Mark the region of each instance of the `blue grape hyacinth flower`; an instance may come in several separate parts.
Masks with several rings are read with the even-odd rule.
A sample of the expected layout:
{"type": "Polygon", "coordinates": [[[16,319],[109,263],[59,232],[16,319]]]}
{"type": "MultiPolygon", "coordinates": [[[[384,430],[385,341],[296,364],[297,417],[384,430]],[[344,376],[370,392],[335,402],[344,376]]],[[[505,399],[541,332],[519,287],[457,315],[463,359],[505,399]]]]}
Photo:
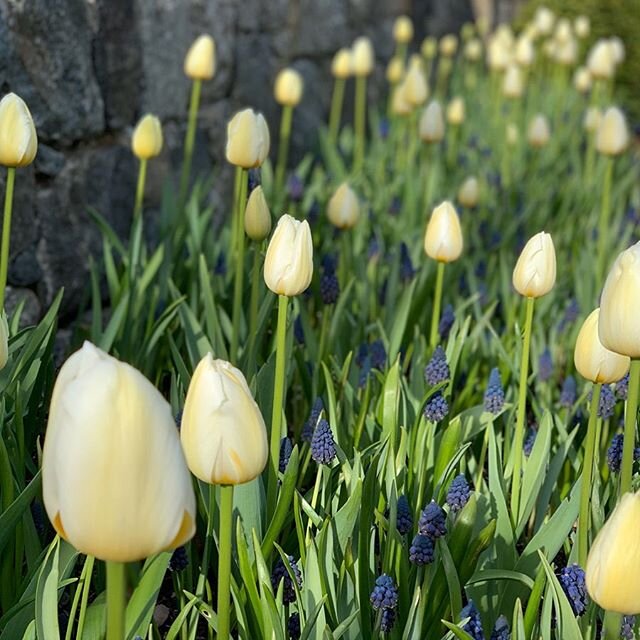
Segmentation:
{"type": "Polygon", "coordinates": [[[430,359],[425,368],[425,379],[428,384],[433,386],[450,379],[450,371],[445,352],[442,346],[438,345],[434,351],[430,359]]]}
{"type": "Polygon", "coordinates": [[[373,591],[370,596],[371,605],[376,610],[392,608],[396,608],[398,601],[398,590],[392,577],[386,574],[383,574],[377,578],[373,591]]]}
{"type": "Polygon", "coordinates": [[[311,444],[311,455],[314,461],[320,464],[330,465],[336,455],[336,447],[329,423],[324,419],[320,419],[312,437],[311,444]]]}
{"type": "Polygon", "coordinates": [[[484,396],[484,410],[495,415],[496,415],[502,411],[504,404],[505,396],[499,370],[497,367],[491,370],[487,387],[484,396]]]}
{"type": "Polygon", "coordinates": [[[447,533],[446,524],[446,513],[433,499],[422,511],[419,521],[419,532],[421,535],[428,536],[434,539],[443,536],[447,533]]]}
{"type": "Polygon", "coordinates": [[[462,509],[468,502],[470,495],[470,486],[464,474],[460,474],[454,478],[449,487],[446,497],[446,502],[453,513],[456,513],[462,509]]]}
{"type": "Polygon", "coordinates": [[[575,615],[580,616],[584,614],[589,603],[589,598],[586,587],[585,576],[584,570],[577,564],[573,564],[561,569],[558,580],[570,604],[575,615]]]}

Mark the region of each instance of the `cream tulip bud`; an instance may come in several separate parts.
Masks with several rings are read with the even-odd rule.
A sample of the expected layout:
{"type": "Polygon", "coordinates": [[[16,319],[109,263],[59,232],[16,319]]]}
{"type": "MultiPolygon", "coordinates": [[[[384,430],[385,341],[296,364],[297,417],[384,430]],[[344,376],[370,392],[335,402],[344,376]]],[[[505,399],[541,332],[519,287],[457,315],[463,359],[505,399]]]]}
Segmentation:
{"type": "Polygon", "coordinates": [[[553,288],[556,278],[556,258],[554,245],[551,235],[541,231],[528,240],[518,259],[512,275],[513,286],[520,295],[530,298],[537,298],[545,295],[553,288]]]}
{"type": "Polygon", "coordinates": [[[433,210],[426,229],[424,244],[424,248],[427,255],[438,262],[449,263],[459,259],[463,249],[463,237],[459,217],[450,201],[444,201],[433,210]]]}
{"type": "Polygon", "coordinates": [[[393,37],[396,42],[403,44],[407,44],[412,40],[414,31],[411,18],[405,15],[400,15],[395,21],[393,27],[393,37]]]}
{"type": "Polygon", "coordinates": [[[465,103],[462,97],[457,96],[457,97],[452,98],[447,106],[446,115],[447,122],[451,125],[458,126],[464,122],[465,116],[465,103]]]}
{"type": "Polygon", "coordinates": [[[425,76],[421,58],[417,55],[413,55],[410,60],[409,67],[404,82],[404,98],[413,108],[424,103],[428,98],[429,90],[425,76]]]}
{"type": "Polygon", "coordinates": [[[108,561],[121,562],[138,561],[157,553],[184,544],[195,533],[195,498],[170,405],[138,370],[110,356],[86,341],[82,348],[69,357],[61,369],[53,389],[43,453],[42,468],[43,494],[46,511],[57,533],[81,552],[108,561]]]}
{"type": "Polygon", "coordinates": [[[579,39],[584,39],[588,37],[590,33],[590,21],[588,16],[584,15],[578,15],[574,21],[574,30],[579,39]]]}
{"type": "Polygon", "coordinates": [[[535,59],[535,49],[532,41],[530,37],[523,35],[518,38],[515,51],[515,60],[517,64],[523,67],[528,67],[532,65],[535,59]]]}
{"type": "Polygon", "coordinates": [[[624,44],[622,40],[617,36],[612,36],[608,41],[613,60],[615,65],[619,65],[624,61],[626,54],[624,44]]]}
{"type": "Polygon", "coordinates": [[[510,65],[507,69],[504,76],[502,89],[504,97],[515,99],[522,97],[524,90],[524,82],[523,75],[519,67],[515,65],[510,65]]]}
{"type": "Polygon", "coordinates": [[[311,282],[313,271],[313,246],[310,228],[306,220],[301,222],[285,213],[280,219],[268,245],[264,266],[264,277],[267,287],[277,295],[295,296],[305,291],[311,282]]]}
{"type": "Polygon", "coordinates": [[[389,62],[386,69],[386,78],[388,82],[392,85],[396,85],[403,79],[404,73],[404,63],[402,58],[397,57],[392,57],[389,62]]]}
{"type": "Polygon", "coordinates": [[[195,80],[209,80],[213,78],[215,72],[216,54],[215,42],[211,36],[207,35],[200,35],[193,43],[189,49],[185,58],[184,65],[184,71],[187,76],[195,80]]]}
{"type": "Polygon", "coordinates": [[[481,59],[482,53],[482,44],[480,40],[476,38],[473,38],[466,43],[464,49],[464,56],[468,61],[475,62],[481,59]]]}
{"type": "Polygon", "coordinates": [[[470,176],[462,184],[458,192],[458,200],[461,205],[468,208],[473,208],[478,204],[479,198],[479,183],[476,177],[470,176]]]}
{"type": "Polygon", "coordinates": [[[270,138],[268,126],[263,115],[250,109],[245,109],[235,114],[227,126],[227,135],[226,156],[228,163],[248,169],[261,166],[268,155],[270,146],[270,138]]]}
{"type": "Polygon", "coordinates": [[[550,138],[550,130],[547,118],[542,114],[537,114],[531,121],[528,129],[527,136],[529,144],[536,148],[540,148],[546,146],[550,138]]]}
{"type": "Polygon", "coordinates": [[[621,110],[616,107],[611,107],[606,110],[597,130],[596,137],[596,148],[600,153],[611,156],[618,155],[625,151],[629,143],[629,133],[625,117],[621,110]]]}
{"type": "Polygon", "coordinates": [[[549,34],[552,31],[555,19],[553,12],[545,6],[541,6],[536,11],[534,18],[534,22],[536,29],[540,34],[545,35],[549,34]]]}
{"type": "Polygon", "coordinates": [[[439,45],[439,49],[442,56],[450,58],[455,56],[457,49],[458,43],[458,39],[455,35],[451,34],[447,34],[440,39],[439,45]]]}
{"type": "Polygon", "coordinates": [[[518,143],[519,139],[519,131],[517,127],[514,123],[508,123],[506,127],[505,135],[507,144],[510,146],[514,146],[518,143]]]}
{"type": "Polygon", "coordinates": [[[572,36],[568,40],[557,42],[554,53],[554,59],[560,64],[566,66],[571,66],[576,63],[578,54],[578,48],[577,41],[572,36]]]}
{"type": "Polygon", "coordinates": [[[489,41],[487,49],[487,62],[490,69],[494,71],[503,71],[507,68],[511,61],[511,52],[508,46],[499,38],[494,35],[489,41]]]}
{"type": "Polygon", "coordinates": [[[584,94],[588,93],[591,88],[591,75],[587,67],[579,67],[575,72],[573,80],[575,89],[580,93],[584,94]]]}
{"type": "Polygon", "coordinates": [[[498,40],[504,44],[507,49],[511,49],[514,44],[514,35],[512,30],[510,26],[506,23],[502,23],[497,27],[494,35],[498,40]]]}
{"type": "Polygon", "coordinates": [[[591,134],[595,133],[598,129],[600,125],[602,118],[602,114],[600,110],[596,107],[588,107],[585,113],[583,120],[583,125],[586,131],[591,134]]]}
{"type": "Polygon", "coordinates": [[[3,310],[0,314],[0,370],[4,368],[8,361],[8,348],[9,330],[6,315],[3,310]]]}
{"type": "Polygon", "coordinates": [[[160,154],[163,144],[162,126],[158,118],[152,114],[147,114],[139,121],[134,130],[132,138],[132,151],[140,160],[148,160],[160,154]]]}
{"type": "Polygon", "coordinates": [[[419,126],[419,133],[422,140],[429,143],[434,143],[439,142],[443,139],[445,131],[445,126],[442,109],[439,102],[433,99],[424,110],[420,119],[419,126]]]}
{"type": "Polygon", "coordinates": [[[373,46],[369,38],[364,36],[360,36],[354,41],[352,49],[352,70],[355,76],[367,76],[372,73],[375,63],[373,46]]]}
{"type": "Polygon", "coordinates": [[[587,66],[593,78],[598,79],[609,79],[614,75],[615,63],[613,53],[608,41],[600,39],[596,42],[591,49],[587,59],[587,66]]]}
{"type": "Polygon", "coordinates": [[[342,48],[337,51],[333,58],[331,68],[332,75],[336,78],[345,79],[351,75],[352,71],[352,59],[351,50],[348,48],[342,48]]]}
{"type": "Polygon", "coordinates": [[[585,572],[587,590],[592,599],[605,610],[630,615],[640,614],[640,547],[638,543],[638,531],[640,527],[640,493],[625,493],[594,540],[588,555],[585,572]]]}
{"type": "Polygon", "coordinates": [[[640,242],[620,253],[609,272],[602,291],[599,324],[599,336],[603,346],[612,351],[634,358],[640,357],[640,325],[638,321],[640,310],[640,242]]]}
{"type": "Polygon", "coordinates": [[[570,21],[566,18],[561,18],[556,22],[556,27],[554,33],[554,38],[557,42],[562,43],[567,41],[571,39],[573,35],[570,21]]]}
{"type": "Polygon", "coordinates": [[[269,235],[271,228],[271,215],[262,187],[259,185],[253,189],[248,199],[246,206],[244,220],[244,225],[245,231],[248,237],[255,241],[261,241],[269,235]]]}
{"type": "Polygon", "coordinates": [[[209,352],[199,363],[190,382],[182,416],[180,436],[187,463],[193,474],[201,480],[210,484],[233,485],[246,483],[257,477],[264,469],[268,459],[268,445],[266,429],[262,414],[252,395],[242,372],[224,360],[214,360],[209,352]]]}
{"type": "Polygon", "coordinates": [[[402,116],[409,115],[413,109],[412,105],[407,101],[405,95],[406,83],[403,81],[394,87],[391,96],[391,111],[393,115],[402,116]]]}
{"type": "Polygon", "coordinates": [[[423,41],[421,45],[421,53],[426,60],[430,60],[434,58],[437,52],[438,44],[437,40],[431,36],[427,36],[423,41]]]}
{"type": "Polygon", "coordinates": [[[279,72],[275,80],[274,95],[276,102],[281,105],[294,107],[298,105],[302,97],[304,84],[301,74],[293,68],[285,68],[279,72]]]}
{"type": "Polygon", "coordinates": [[[617,382],[623,378],[629,369],[630,363],[629,357],[615,353],[605,348],[600,341],[598,334],[600,308],[593,311],[584,322],[577,337],[574,354],[574,361],[577,371],[585,378],[595,383],[608,384],[617,382]]]}
{"type": "Polygon", "coordinates": [[[360,215],[360,208],[357,196],[350,187],[347,182],[343,182],[338,188],[332,196],[328,203],[327,212],[328,218],[335,227],[342,229],[346,229],[354,227],[358,220],[360,215]]]}
{"type": "Polygon", "coordinates": [[[38,143],[34,123],[28,108],[22,99],[14,93],[8,93],[0,102],[0,164],[9,167],[23,167],[32,163],[35,157],[38,143]]]}

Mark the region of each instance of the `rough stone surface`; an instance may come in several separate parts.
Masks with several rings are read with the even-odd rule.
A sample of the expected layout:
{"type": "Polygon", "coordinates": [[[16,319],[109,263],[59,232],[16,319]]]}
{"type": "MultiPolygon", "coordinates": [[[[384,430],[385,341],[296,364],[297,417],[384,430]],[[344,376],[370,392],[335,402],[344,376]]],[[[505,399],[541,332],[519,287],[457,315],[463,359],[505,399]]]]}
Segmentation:
{"type": "MultiPolygon", "coordinates": [[[[363,33],[374,39],[379,68],[369,83],[369,97],[376,100],[384,86],[383,68],[392,52],[391,25],[398,13],[411,13],[416,23],[417,41],[420,33],[445,33],[469,18],[469,0],[195,0],[0,0],[0,95],[13,90],[28,103],[39,134],[39,151],[33,166],[17,171],[8,284],[30,297],[29,310],[36,318],[50,303],[60,287],[64,287],[63,316],[72,320],[86,291],[89,257],[100,260],[102,249],[100,232],[88,212],[95,209],[124,238],[128,236],[137,169],[128,147],[132,128],[145,112],[155,112],[163,122],[165,150],[149,165],[145,206],[151,215],[159,208],[165,181],[175,179],[181,163],[190,84],[183,72],[184,55],[194,38],[206,32],[216,40],[216,75],[203,85],[194,159],[194,174],[214,173],[216,188],[211,197],[217,222],[224,219],[234,173],[224,160],[227,119],[238,109],[249,105],[265,113],[272,133],[272,154],[276,151],[280,111],[273,99],[272,89],[277,70],[289,64],[300,70],[306,82],[302,106],[295,111],[291,163],[297,162],[303,151],[314,147],[318,124],[326,119],[331,93],[330,61],[335,51],[363,33]]],[[[351,119],[350,87],[343,117],[351,119]]],[[[0,194],[4,193],[5,171],[0,169],[0,194]]]]}

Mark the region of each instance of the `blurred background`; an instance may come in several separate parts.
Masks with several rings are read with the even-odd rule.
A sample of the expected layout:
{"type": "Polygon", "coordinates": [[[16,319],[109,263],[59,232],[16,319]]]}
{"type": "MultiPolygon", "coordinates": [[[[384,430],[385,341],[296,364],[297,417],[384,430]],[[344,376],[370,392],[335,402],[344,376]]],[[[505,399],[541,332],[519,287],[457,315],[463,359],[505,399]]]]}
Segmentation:
{"type": "MultiPolygon", "coordinates": [[[[540,1],[507,0],[0,0],[0,93],[15,92],[27,102],[36,123],[40,144],[35,164],[19,172],[12,233],[8,301],[26,298],[25,322],[35,322],[61,286],[66,287],[61,313],[68,318],[76,313],[86,292],[88,257],[100,251],[100,234],[86,211],[94,207],[124,236],[129,231],[136,175],[134,159],[129,148],[131,129],[141,115],[150,111],[162,119],[166,144],[161,159],[150,164],[145,215],[152,220],[161,200],[163,186],[180,165],[190,84],[181,69],[187,48],[198,34],[210,33],[217,46],[217,70],[213,81],[204,83],[193,173],[213,175],[212,201],[219,204],[217,215],[224,216],[233,173],[224,160],[226,124],[232,112],[247,105],[263,111],[269,121],[274,147],[280,113],[271,95],[275,73],[285,65],[294,65],[305,78],[304,98],[294,117],[292,163],[315,145],[315,131],[326,119],[331,93],[330,61],[335,51],[363,33],[371,37],[380,66],[368,90],[374,104],[385,89],[384,67],[392,52],[391,26],[396,15],[407,13],[417,28],[412,48],[418,49],[424,36],[457,32],[463,24],[482,16],[494,25],[508,20],[518,22],[531,15],[540,1]]],[[[624,40],[628,56],[618,82],[633,124],[638,118],[640,63],[640,0],[549,0],[543,4],[569,17],[583,13],[591,16],[592,37],[618,35],[624,40]]],[[[347,120],[351,111],[349,94],[344,112],[347,120]]]]}

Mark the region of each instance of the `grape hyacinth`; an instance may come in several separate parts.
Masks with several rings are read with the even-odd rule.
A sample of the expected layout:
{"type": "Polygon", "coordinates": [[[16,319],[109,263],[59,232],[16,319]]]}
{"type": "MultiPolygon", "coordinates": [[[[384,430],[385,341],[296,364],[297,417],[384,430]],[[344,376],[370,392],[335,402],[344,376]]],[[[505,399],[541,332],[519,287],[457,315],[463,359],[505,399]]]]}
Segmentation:
{"type": "Polygon", "coordinates": [[[292,453],[293,448],[291,440],[287,437],[281,438],[279,457],[279,469],[280,473],[285,473],[288,464],[292,453]]]}
{"type": "Polygon", "coordinates": [[[396,610],[393,608],[386,608],[382,610],[380,625],[380,630],[384,633],[388,633],[392,630],[396,620],[396,610]]]}
{"type": "MultiPolygon", "coordinates": [[[[623,450],[623,445],[624,437],[622,433],[620,433],[613,436],[611,443],[607,451],[607,464],[611,472],[619,472],[621,467],[623,450]]],[[[640,460],[640,447],[634,447],[634,461],[640,460]]]]}
{"type": "Polygon", "coordinates": [[[335,260],[331,258],[323,260],[323,268],[321,273],[319,286],[320,290],[320,296],[323,304],[328,305],[335,304],[339,297],[340,291],[340,287],[336,272],[335,260]]]}
{"type": "Polygon", "coordinates": [[[442,346],[438,345],[435,349],[430,359],[425,368],[425,372],[424,373],[426,382],[433,386],[450,379],[450,371],[445,352],[442,346]]]}
{"type": "Polygon", "coordinates": [[[566,308],[563,316],[559,323],[559,328],[561,332],[567,327],[575,323],[578,318],[580,314],[580,308],[578,303],[576,299],[572,298],[569,302],[566,308]]]}
{"type": "Polygon", "coordinates": [[[537,429],[532,429],[529,430],[523,446],[523,451],[526,457],[529,457],[532,451],[536,439],[537,433],[537,429]]]}
{"type": "Polygon", "coordinates": [[[454,478],[449,487],[446,497],[446,502],[450,509],[454,514],[461,510],[465,506],[469,499],[470,495],[470,487],[464,474],[460,474],[454,478]]]}
{"type": "Polygon", "coordinates": [[[251,193],[255,188],[261,184],[261,173],[259,168],[253,168],[248,170],[248,192],[251,193]]]}
{"type": "Polygon", "coordinates": [[[446,524],[446,513],[433,499],[422,511],[419,521],[419,533],[424,536],[428,536],[434,539],[443,536],[447,533],[446,524]]]}
{"type": "Polygon", "coordinates": [[[634,631],[635,622],[636,620],[635,615],[623,615],[621,623],[620,634],[621,640],[634,640],[635,636],[634,631]]]}
{"type": "Polygon", "coordinates": [[[504,615],[500,615],[496,621],[495,625],[490,637],[490,640],[510,640],[511,636],[509,624],[506,617],[504,615]]]}
{"type": "Polygon", "coordinates": [[[435,546],[433,538],[418,533],[412,540],[409,550],[409,558],[410,562],[418,566],[420,566],[432,563],[434,559],[434,552],[435,546]]]}
{"type": "Polygon", "coordinates": [[[287,189],[290,200],[294,202],[299,202],[302,200],[304,193],[304,184],[300,177],[295,174],[291,174],[288,179],[287,185],[287,189]]]}
{"type": "Polygon", "coordinates": [[[184,546],[179,546],[174,550],[170,559],[168,567],[169,571],[174,572],[178,572],[186,569],[189,564],[189,559],[188,555],[184,546]]]}
{"type": "MultiPolygon", "coordinates": [[[[275,564],[272,571],[271,578],[272,589],[275,595],[281,582],[283,582],[283,602],[286,604],[294,603],[296,598],[294,585],[292,580],[282,559],[280,557],[275,564]]],[[[298,587],[302,588],[302,576],[299,568],[293,556],[287,555],[290,567],[298,587]]]]}
{"type": "Polygon", "coordinates": [[[387,356],[383,341],[380,339],[376,339],[369,347],[369,352],[370,364],[372,368],[382,371],[384,370],[386,366],[387,356]]]}
{"type": "Polygon", "coordinates": [[[550,349],[546,348],[539,357],[538,362],[538,372],[539,378],[541,382],[546,382],[552,377],[553,373],[553,363],[551,354],[550,349]]]}
{"type": "Polygon", "coordinates": [[[293,326],[294,337],[297,343],[301,345],[305,345],[305,340],[304,331],[302,323],[301,316],[297,315],[294,321],[293,326]]]}
{"type": "Polygon", "coordinates": [[[287,623],[287,627],[290,640],[299,640],[301,633],[301,627],[299,613],[295,612],[290,615],[287,623]]]}
{"type": "Polygon", "coordinates": [[[326,419],[321,419],[318,423],[313,435],[311,442],[311,455],[314,461],[320,464],[330,465],[336,455],[336,448],[335,443],[330,426],[326,419]]]}
{"type": "Polygon", "coordinates": [[[404,535],[410,531],[413,525],[413,520],[409,503],[407,497],[404,495],[399,496],[397,501],[396,522],[396,527],[400,535],[404,535]]]}
{"type": "Polygon", "coordinates": [[[504,404],[505,396],[499,370],[497,367],[491,370],[487,387],[484,396],[484,410],[496,416],[502,409],[504,404]]]}
{"type": "Polygon", "coordinates": [[[475,605],[472,600],[469,600],[466,606],[460,611],[460,619],[463,620],[469,617],[469,619],[461,628],[471,636],[475,640],[484,640],[484,633],[479,613],[475,605]]]}
{"type": "Polygon", "coordinates": [[[629,373],[627,373],[621,380],[616,383],[615,388],[615,393],[617,398],[621,400],[626,401],[628,395],[629,373]]]}
{"type": "Polygon", "coordinates": [[[609,385],[602,385],[597,416],[605,420],[613,416],[615,410],[616,398],[614,393],[609,385]]]}
{"type": "Polygon", "coordinates": [[[424,411],[424,415],[426,419],[432,422],[439,422],[447,416],[449,411],[449,407],[447,401],[439,390],[438,392],[434,394],[426,405],[424,411]]]}
{"type": "Polygon", "coordinates": [[[395,608],[398,602],[398,591],[393,578],[386,574],[383,574],[377,578],[373,591],[370,596],[371,605],[375,610],[395,608]]]}
{"type": "Polygon", "coordinates": [[[589,603],[589,597],[586,589],[585,576],[585,572],[579,565],[575,563],[561,569],[558,580],[564,591],[575,615],[580,616],[584,614],[589,603]]]}
{"type": "Polygon", "coordinates": [[[442,340],[446,340],[450,333],[452,327],[455,321],[455,315],[453,307],[451,304],[447,304],[444,308],[440,319],[438,327],[438,331],[439,335],[442,340]]]}
{"type": "Polygon", "coordinates": [[[559,402],[560,406],[566,408],[571,408],[576,400],[577,390],[575,378],[570,375],[565,378],[560,395],[559,402]]]}
{"type": "Polygon", "coordinates": [[[214,268],[214,275],[225,276],[227,272],[227,266],[225,253],[221,251],[218,256],[215,263],[214,268]]]}
{"type": "Polygon", "coordinates": [[[412,261],[410,256],[408,246],[403,241],[400,246],[400,277],[403,282],[407,282],[411,280],[414,276],[415,272],[412,261]]]}
{"type": "Polygon", "coordinates": [[[310,443],[314,432],[321,414],[324,409],[323,400],[319,397],[317,397],[314,402],[311,409],[308,420],[304,424],[301,435],[302,440],[310,443]]]}

